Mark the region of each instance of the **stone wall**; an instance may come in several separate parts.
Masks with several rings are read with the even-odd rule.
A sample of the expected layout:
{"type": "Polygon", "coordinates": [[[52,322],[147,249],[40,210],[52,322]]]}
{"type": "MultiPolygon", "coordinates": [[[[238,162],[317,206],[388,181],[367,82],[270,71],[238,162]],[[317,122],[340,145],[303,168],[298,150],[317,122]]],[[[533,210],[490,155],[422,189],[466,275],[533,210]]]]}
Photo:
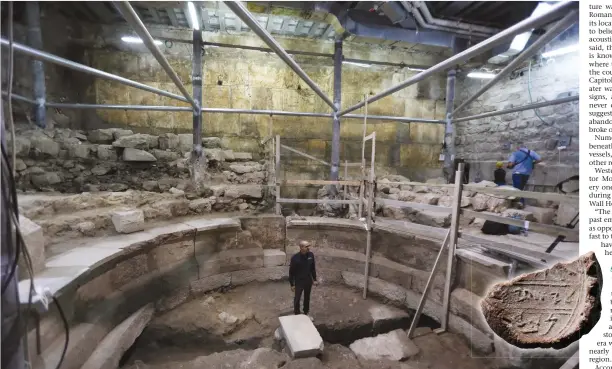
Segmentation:
{"type": "MultiPolygon", "coordinates": [[[[506,160],[520,142],[543,157],[544,164],[538,166],[528,184],[531,189],[546,189],[571,176],[578,174],[579,150],[579,108],[578,101],[537,109],[538,116],[534,110],[530,110],[466,122],[457,123],[455,140],[458,156],[471,162],[470,180],[492,180],[496,160],[506,160]],[[572,142],[562,152],[557,149],[559,138],[570,137],[572,142]]],[[[543,65],[532,63],[531,76],[531,98],[529,91],[529,71],[528,66],[515,76],[507,77],[495,85],[460,113],[459,117],[467,116],[540,102],[578,94],[579,80],[579,56],[577,52],[556,57],[543,65]]],[[[457,105],[469,97],[489,80],[465,78],[457,82],[457,105]]],[[[578,39],[572,37],[550,47],[554,49],[576,43],[578,39]]],[[[507,180],[510,185],[512,174],[508,173],[507,180]]]]}
{"type": "MultiPolygon", "coordinates": [[[[126,129],[100,129],[87,132],[64,129],[33,129],[27,126],[19,126],[16,133],[17,138],[15,143],[17,158],[15,165],[18,188],[22,190],[55,191],[73,193],[77,192],[122,191],[133,189],[157,192],[165,192],[172,188],[189,191],[194,189],[190,176],[188,163],[193,139],[192,134],[180,134],[166,133],[159,136],[155,135],[136,133],[126,129]]],[[[203,140],[204,152],[208,160],[208,177],[205,185],[226,183],[243,184],[264,184],[267,180],[267,171],[264,163],[254,162],[250,153],[235,152],[224,147],[218,137],[205,137],[203,140]]],[[[13,149],[10,138],[9,150],[13,149]]]]}
{"type": "MultiPolygon", "coordinates": [[[[204,107],[219,108],[262,109],[308,112],[329,112],[330,108],[289,68],[275,54],[248,50],[206,47],[203,59],[204,107]]],[[[230,150],[253,152],[257,157],[261,140],[270,134],[281,136],[284,143],[329,162],[331,155],[332,119],[303,117],[271,117],[262,115],[204,114],[203,135],[220,137],[230,150]]],[[[369,120],[368,133],[377,130],[376,157],[377,172],[384,174],[401,172],[416,177],[437,173],[440,165],[438,160],[444,128],[440,125],[416,123],[412,124],[369,120]]],[[[179,94],[177,89],[148,50],[114,41],[120,33],[104,33],[106,44],[93,47],[88,52],[88,61],[94,67],[179,94]]],[[[443,118],[445,79],[434,77],[372,104],[368,108],[368,114],[403,116],[426,118],[443,118]]],[[[415,74],[406,68],[378,66],[365,67],[343,64],[342,106],[349,106],[363,100],[365,94],[375,94],[415,74]]],[[[97,111],[98,118],[110,125],[138,130],[161,132],[188,132],[192,126],[192,117],[190,112],[109,111],[97,111]]],[[[108,81],[98,80],[88,91],[89,97],[101,104],[188,105],[108,81]]],[[[297,55],[295,60],[328,96],[333,96],[333,67],[331,59],[297,55]]],[[[361,140],[363,128],[361,119],[343,119],[341,125],[341,161],[357,162],[361,161],[361,140]]],[[[291,155],[283,159],[283,178],[291,179],[328,178],[329,168],[291,155]]],[[[161,46],[162,50],[188,90],[191,91],[191,46],[176,42],[171,47],[161,46]]],[[[418,63],[433,64],[441,57],[378,47],[378,51],[392,60],[401,57],[418,63]]],[[[314,49],[311,41],[277,38],[288,47],[303,50],[314,49]]],[[[250,35],[241,35],[221,40],[228,43],[252,43],[257,39],[250,35]]],[[[216,33],[205,33],[205,41],[219,41],[216,33]]],[[[347,43],[345,50],[356,49],[365,47],[347,43]]],[[[287,189],[287,194],[297,195],[299,190],[287,189]]],[[[329,48],[334,43],[317,41],[329,48]]]]}

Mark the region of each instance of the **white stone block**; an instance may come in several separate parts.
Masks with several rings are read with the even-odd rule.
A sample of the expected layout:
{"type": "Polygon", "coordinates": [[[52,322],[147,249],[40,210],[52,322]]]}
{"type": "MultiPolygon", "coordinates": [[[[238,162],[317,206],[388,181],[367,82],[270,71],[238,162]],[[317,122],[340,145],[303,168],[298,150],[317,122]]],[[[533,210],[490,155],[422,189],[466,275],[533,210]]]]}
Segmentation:
{"type": "Polygon", "coordinates": [[[314,357],[322,353],[324,345],[322,338],[313,323],[308,316],[302,314],[300,315],[295,315],[279,317],[281,332],[293,358],[297,358],[314,357]]]}
{"type": "Polygon", "coordinates": [[[264,267],[281,266],[285,264],[286,259],[286,255],[283,251],[276,249],[264,249],[264,267]]]}
{"type": "MultiPolygon", "coordinates": [[[[43,231],[40,226],[29,219],[21,216],[19,218],[19,224],[25,245],[29,253],[32,260],[32,264],[34,275],[45,269],[45,245],[43,231]]],[[[20,268],[22,273],[26,271],[25,267],[20,262],[20,268]]]]}
{"type": "Polygon", "coordinates": [[[144,229],[144,215],[142,210],[128,210],[126,211],[118,211],[113,213],[111,219],[114,226],[117,232],[122,233],[133,233],[144,229]]]}
{"type": "Polygon", "coordinates": [[[385,334],[381,334],[375,337],[369,337],[358,340],[352,343],[349,347],[356,355],[361,357],[366,360],[379,360],[383,359],[399,361],[409,358],[419,353],[419,349],[408,337],[405,331],[398,329],[385,334]]]}

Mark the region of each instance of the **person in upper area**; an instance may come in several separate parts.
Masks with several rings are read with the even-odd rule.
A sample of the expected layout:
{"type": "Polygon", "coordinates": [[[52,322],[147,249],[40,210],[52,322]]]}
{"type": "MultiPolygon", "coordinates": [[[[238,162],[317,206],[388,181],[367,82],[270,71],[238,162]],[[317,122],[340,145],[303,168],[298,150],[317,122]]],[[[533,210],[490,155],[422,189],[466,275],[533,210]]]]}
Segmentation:
{"type": "MultiPolygon", "coordinates": [[[[541,157],[535,152],[521,146],[518,146],[516,151],[511,154],[508,161],[508,168],[512,170],[512,182],[514,187],[523,191],[533,170],[535,165],[541,162],[541,157]]],[[[524,207],[525,202],[524,198],[520,198],[520,204],[524,207]]]]}
{"type": "Polygon", "coordinates": [[[313,253],[309,251],[310,243],[304,240],[299,243],[300,251],[291,257],[289,271],[289,281],[291,286],[291,290],[295,293],[294,298],[294,315],[300,315],[300,302],[302,293],[304,294],[303,313],[313,320],[313,318],[309,314],[311,287],[318,284],[316,273],[315,257],[313,253]]]}
{"type": "Polygon", "coordinates": [[[496,164],[496,169],[494,172],[494,183],[500,186],[506,185],[506,172],[503,168],[503,162],[499,161],[496,164]]]}

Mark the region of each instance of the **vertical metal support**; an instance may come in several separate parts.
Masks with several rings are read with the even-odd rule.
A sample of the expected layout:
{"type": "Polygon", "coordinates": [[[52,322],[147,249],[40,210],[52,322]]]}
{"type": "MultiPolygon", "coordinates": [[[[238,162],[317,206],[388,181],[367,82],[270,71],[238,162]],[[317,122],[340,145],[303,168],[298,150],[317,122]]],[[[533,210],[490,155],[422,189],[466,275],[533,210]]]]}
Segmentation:
{"type": "MultiPolygon", "coordinates": [[[[32,59],[33,93],[36,104],[34,111],[36,125],[42,128],[46,128],[46,110],[45,106],[46,100],[46,92],[44,66],[43,61],[36,59],[32,59]]],[[[39,50],[43,49],[41,28],[40,21],[40,12],[39,1],[26,2],[26,9],[28,28],[27,36],[28,42],[31,47],[39,50]]]]}
{"type": "Polygon", "coordinates": [[[372,142],[371,165],[369,180],[368,195],[368,203],[366,211],[366,222],[367,226],[366,243],[365,271],[364,274],[364,285],[363,298],[367,299],[367,294],[369,275],[369,271],[371,255],[371,239],[373,211],[374,195],[374,184],[375,178],[374,174],[375,170],[374,168],[375,152],[376,132],[373,132],[372,137],[372,142]]]}
{"type": "MultiPolygon", "coordinates": [[[[202,81],[202,55],[203,51],[202,44],[202,32],[198,30],[193,30],[193,51],[192,74],[193,96],[196,103],[199,107],[193,109],[193,152],[194,156],[199,158],[202,154],[202,113],[201,109],[203,100],[202,81]]],[[[195,13],[199,13],[198,9],[195,13]]]]}
{"type": "Polygon", "coordinates": [[[428,295],[433,285],[433,281],[439,265],[444,250],[448,244],[449,240],[451,231],[449,230],[446,235],[442,243],[439,251],[433,266],[424,290],[414,316],[410,327],[408,331],[408,337],[412,339],[415,330],[417,326],[428,295]]]}
{"type": "Polygon", "coordinates": [[[444,138],[444,145],[445,149],[444,154],[444,172],[448,183],[451,183],[452,179],[452,175],[454,170],[453,165],[453,160],[455,156],[454,128],[452,124],[452,114],[454,107],[456,73],[456,69],[450,69],[447,74],[446,97],[446,126],[444,138]]]}
{"type": "Polygon", "coordinates": [[[455,184],[453,197],[452,212],[448,252],[448,258],[446,274],[442,315],[443,313],[441,330],[446,331],[448,327],[448,321],[451,287],[453,270],[455,259],[455,252],[458,235],[459,222],[462,191],[464,163],[460,163],[457,171],[455,175],[455,184]]]}
{"type": "MultiPolygon", "coordinates": [[[[345,160],[344,169],[344,176],[343,180],[347,181],[348,179],[348,162],[349,161],[345,160]]],[[[347,196],[348,185],[347,187],[346,183],[343,188],[343,199],[346,200],[347,196]]]]}
{"type": "Polygon", "coordinates": [[[361,184],[359,197],[359,201],[358,218],[362,219],[363,209],[363,204],[365,188],[365,145],[365,138],[367,130],[367,122],[368,108],[367,95],[364,95],[365,103],[364,122],[363,126],[362,149],[361,172],[360,178],[361,184]]]}
{"type": "Polygon", "coordinates": [[[340,119],[337,113],[339,111],[341,104],[341,85],[342,63],[342,40],[340,39],[335,41],[334,58],[333,101],[335,109],[333,113],[332,134],[331,163],[331,167],[330,180],[338,180],[339,174],[340,150],[340,119]]]}
{"type": "Polygon", "coordinates": [[[280,135],[276,135],[275,140],[276,147],[275,152],[275,173],[276,189],[275,193],[276,197],[276,203],[275,207],[276,215],[281,215],[281,205],[279,201],[280,197],[280,151],[281,147],[280,140],[280,135]]]}
{"type": "MultiPolygon", "coordinates": [[[[206,176],[207,163],[207,159],[202,151],[202,103],[203,99],[202,84],[202,33],[198,30],[193,30],[193,50],[192,73],[193,99],[194,104],[193,115],[193,149],[191,155],[190,170],[195,189],[200,189],[206,176]]],[[[199,7],[196,7],[197,14],[199,14],[199,7]]]]}

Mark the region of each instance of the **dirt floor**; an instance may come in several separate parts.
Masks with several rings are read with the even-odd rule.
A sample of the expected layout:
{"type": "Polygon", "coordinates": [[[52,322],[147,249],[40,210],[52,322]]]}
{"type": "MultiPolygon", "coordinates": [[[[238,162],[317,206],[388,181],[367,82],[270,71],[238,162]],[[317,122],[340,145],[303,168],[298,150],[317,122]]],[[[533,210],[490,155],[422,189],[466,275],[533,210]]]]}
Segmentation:
{"type": "Polygon", "coordinates": [[[422,350],[419,354],[402,363],[384,360],[375,362],[360,359],[346,346],[358,339],[409,327],[413,313],[371,298],[363,300],[359,291],[336,285],[324,285],[313,287],[311,305],[311,314],[314,318],[314,322],[325,342],[324,354],[318,358],[291,360],[281,342],[274,340],[274,332],[279,327],[278,316],[292,314],[292,295],[288,282],[271,282],[243,286],[224,292],[215,292],[189,302],[154,318],[122,361],[123,367],[133,369],[192,368],[291,369],[426,369],[479,369],[496,368],[489,359],[473,358],[468,347],[461,337],[448,333],[437,335],[430,329],[437,324],[426,317],[421,321],[420,336],[414,338],[414,343],[422,350]]]}

